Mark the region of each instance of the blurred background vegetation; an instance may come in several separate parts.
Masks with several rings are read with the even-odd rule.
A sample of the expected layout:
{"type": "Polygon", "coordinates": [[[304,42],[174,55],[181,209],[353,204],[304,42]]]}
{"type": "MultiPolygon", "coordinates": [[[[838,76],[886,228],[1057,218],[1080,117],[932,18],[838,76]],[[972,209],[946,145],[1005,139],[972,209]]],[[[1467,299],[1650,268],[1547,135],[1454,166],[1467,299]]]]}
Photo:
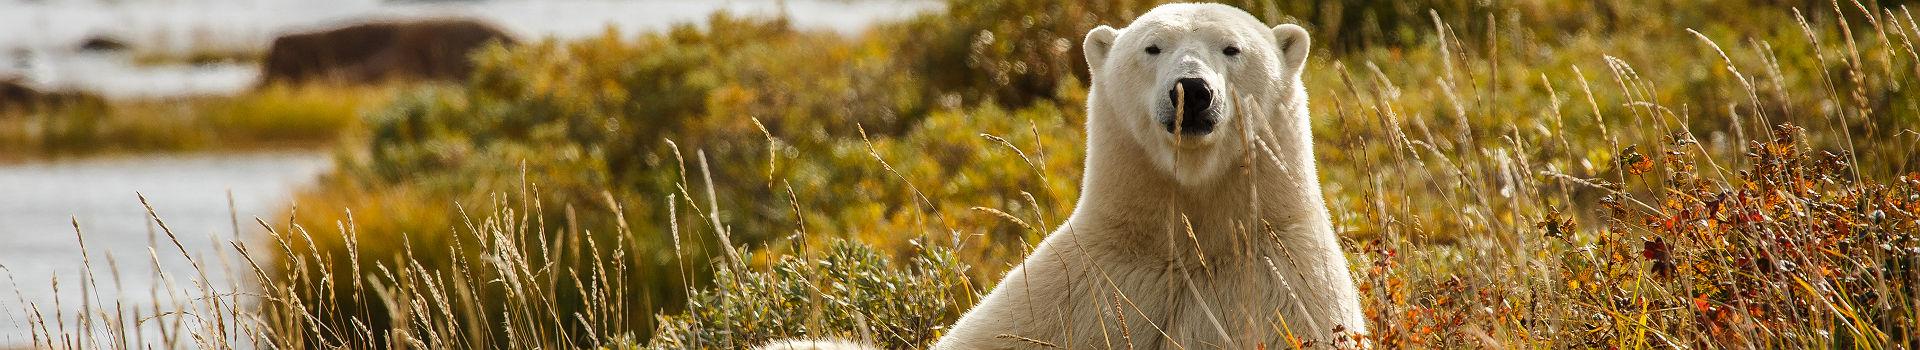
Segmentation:
{"type": "Polygon", "coordinates": [[[383,84],[375,86],[272,86],[231,96],[186,97],[156,99],[110,100],[85,95],[45,105],[24,105],[20,111],[0,107],[0,147],[10,151],[0,155],[0,161],[135,152],[164,152],[328,147],[346,130],[361,128],[361,115],[385,108],[391,96],[405,87],[395,84],[383,84]]]}
{"type": "MultiPolygon", "coordinates": [[[[336,170],[300,196],[293,216],[274,223],[283,245],[266,269],[274,331],[286,344],[385,346],[434,334],[486,333],[438,341],[483,347],[570,346],[736,347],[782,337],[817,336],[863,339],[892,346],[924,346],[1071,211],[1079,189],[1087,76],[1079,39],[1095,25],[1123,26],[1159,1],[955,0],[946,9],[849,37],[795,29],[784,19],[718,15],[662,33],[493,47],[474,56],[476,71],[464,82],[412,86],[344,101],[288,86],[204,106],[213,125],[240,125],[226,136],[298,140],[314,130],[342,130],[336,170]],[[366,285],[464,285],[455,305],[396,306],[394,297],[371,297],[366,285]],[[362,120],[303,118],[293,111],[368,107],[362,120]],[[251,127],[248,117],[301,123],[251,127]]],[[[1796,345],[1912,344],[1916,326],[1913,275],[1920,175],[1913,172],[1920,108],[1919,30],[1905,4],[1845,1],[1246,1],[1228,1],[1271,24],[1298,23],[1315,36],[1307,81],[1325,193],[1365,291],[1377,343],[1390,347],[1796,345]],[[1842,246],[1797,262],[1824,268],[1807,290],[1776,285],[1766,297],[1727,291],[1756,275],[1753,260],[1785,260],[1711,249],[1766,234],[1805,233],[1824,222],[1859,222],[1842,246]],[[1675,214],[1742,195],[1834,204],[1843,210],[1816,215],[1768,205],[1775,226],[1691,230],[1674,223],[1675,214]],[[1823,174],[1770,181],[1768,164],[1823,174]],[[1855,298],[1837,291],[1864,285],[1880,292],[1855,298]],[[1852,305],[1824,308],[1794,303],[1808,298],[1852,305]],[[1760,152],[1782,142],[1802,153],[1760,152]],[[1766,197],[1773,190],[1800,191],[1793,199],[1766,197]]],[[[86,133],[51,131],[31,138],[49,148],[122,133],[112,126],[84,126],[86,133]]],[[[48,131],[93,120],[52,116],[48,131]]],[[[1692,218],[1724,226],[1729,214],[1710,212],[1692,218]]]]}

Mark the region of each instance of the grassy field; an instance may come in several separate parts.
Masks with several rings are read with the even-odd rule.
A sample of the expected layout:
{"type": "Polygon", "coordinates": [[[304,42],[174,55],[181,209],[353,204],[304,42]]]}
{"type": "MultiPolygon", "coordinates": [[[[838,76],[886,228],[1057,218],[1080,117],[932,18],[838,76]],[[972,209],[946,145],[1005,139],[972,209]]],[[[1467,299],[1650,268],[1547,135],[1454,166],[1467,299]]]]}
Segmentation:
{"type": "Polygon", "coordinates": [[[212,96],[123,100],[81,99],[29,109],[8,109],[0,112],[0,148],[8,151],[0,155],[0,161],[12,161],[81,156],[109,153],[176,152],[187,151],[225,151],[270,148],[325,148],[361,127],[361,114],[383,107],[403,87],[397,86],[358,87],[311,86],[307,87],[270,86],[230,96],[212,96]]]}
{"type": "MultiPolygon", "coordinates": [[[[200,300],[198,310],[157,316],[198,346],[512,348],[734,348],[784,337],[837,337],[907,349],[929,344],[1070,211],[1078,192],[1086,79],[1077,41],[1093,25],[1126,23],[1152,2],[951,1],[948,12],[882,26],[856,39],[793,29],[782,20],[724,16],[640,38],[538,43],[480,53],[476,75],[462,85],[411,88],[349,127],[337,168],[283,217],[261,219],[275,239],[270,246],[237,246],[260,285],[248,294],[200,300]]],[[[1473,2],[1235,3],[1271,23],[1302,23],[1319,44],[1306,75],[1326,196],[1363,290],[1372,342],[1380,347],[1619,348],[1743,347],[1898,348],[1920,345],[1920,239],[1920,93],[1920,27],[1906,6],[1851,2],[1721,0],[1693,2],[1473,2]]]]}

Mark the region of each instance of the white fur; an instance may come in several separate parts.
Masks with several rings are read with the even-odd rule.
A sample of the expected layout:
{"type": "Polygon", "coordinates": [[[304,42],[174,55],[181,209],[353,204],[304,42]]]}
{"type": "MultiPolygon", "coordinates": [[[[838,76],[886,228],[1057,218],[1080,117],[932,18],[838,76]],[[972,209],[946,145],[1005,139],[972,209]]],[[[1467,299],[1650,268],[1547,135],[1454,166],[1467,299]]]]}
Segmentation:
{"type": "Polygon", "coordinates": [[[1284,334],[1340,346],[1337,336],[1365,333],[1364,319],[1346,259],[1333,233],[1317,176],[1304,89],[1299,76],[1310,44],[1304,29],[1290,24],[1269,28],[1244,11],[1217,4],[1169,4],[1153,9],[1124,29],[1095,28],[1083,43],[1093,76],[1088,98],[1088,148],[1082,193],[1074,213],[938,342],[936,349],[1038,348],[1037,341],[1068,348],[1101,349],[1239,349],[1291,347],[1284,334]],[[1201,77],[1216,91],[1228,91],[1217,125],[1210,134],[1177,136],[1161,125],[1174,78],[1201,77]],[[1221,53],[1229,44],[1242,50],[1234,57],[1221,53]],[[1158,46],[1158,56],[1143,52],[1147,46],[1158,46]]]}

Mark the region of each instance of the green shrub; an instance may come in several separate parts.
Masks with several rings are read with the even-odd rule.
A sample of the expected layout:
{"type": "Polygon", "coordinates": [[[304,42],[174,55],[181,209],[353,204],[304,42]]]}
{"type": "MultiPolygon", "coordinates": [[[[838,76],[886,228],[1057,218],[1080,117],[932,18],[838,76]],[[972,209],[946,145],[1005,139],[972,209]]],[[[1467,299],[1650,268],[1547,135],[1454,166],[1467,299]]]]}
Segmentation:
{"type": "MultiPolygon", "coordinates": [[[[363,260],[409,254],[435,272],[453,268],[449,262],[483,258],[478,251],[450,252],[440,248],[466,238],[441,232],[464,220],[462,211],[492,206],[501,192],[547,206],[525,209],[541,226],[518,239],[551,240],[574,228],[601,241],[631,241],[624,302],[654,312],[680,313],[688,288],[710,285],[712,270],[678,265],[706,266],[729,241],[734,247],[764,246],[807,230],[817,239],[856,237],[894,255],[913,251],[912,239],[926,237],[952,243],[963,261],[992,266],[972,271],[974,279],[996,274],[1023,249],[1010,241],[1034,240],[1044,232],[1012,224],[980,206],[1017,214],[1041,229],[1070,209],[1080,137],[1069,124],[1081,102],[1047,103],[1010,111],[993,105],[961,110],[932,110],[925,107],[910,75],[898,73],[887,48],[825,34],[792,31],[782,21],[739,19],[718,14],[708,31],[687,26],[629,41],[608,37],[571,43],[548,42],[480,53],[474,78],[461,86],[421,88],[401,96],[389,109],[371,114],[365,148],[341,152],[341,164],[319,190],[302,195],[300,202],[355,209],[352,217],[333,211],[305,212],[298,222],[308,227],[335,227],[350,220],[363,237],[391,237],[356,241],[363,260]],[[672,206],[681,211],[685,242],[674,240],[672,206]]],[[[357,315],[317,312],[328,324],[347,329],[356,319],[374,330],[393,324],[381,314],[357,315]]],[[[563,319],[548,327],[577,338],[596,331],[563,319]]],[[[322,251],[339,251],[349,240],[329,233],[315,236],[322,251]]],[[[336,275],[352,275],[351,261],[337,260],[329,264],[307,266],[336,275]]],[[[635,317],[622,327],[646,338],[652,319],[635,317]]],[[[330,302],[349,310],[378,307],[361,300],[337,296],[330,302]]],[[[572,299],[554,302],[562,315],[593,308],[572,299]]],[[[1072,82],[1060,86],[1069,95],[1085,94],[1072,82]]],[[[771,264],[774,258],[762,256],[755,264],[771,264]]]]}

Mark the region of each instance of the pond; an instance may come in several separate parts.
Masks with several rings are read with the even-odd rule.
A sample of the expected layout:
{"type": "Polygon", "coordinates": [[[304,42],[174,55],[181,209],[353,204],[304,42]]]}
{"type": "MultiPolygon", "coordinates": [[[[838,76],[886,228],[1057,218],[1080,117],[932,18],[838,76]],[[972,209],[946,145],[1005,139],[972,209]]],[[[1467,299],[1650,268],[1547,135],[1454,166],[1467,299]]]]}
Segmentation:
{"type": "Polygon", "coordinates": [[[142,310],[140,314],[152,314],[158,299],[160,307],[203,295],[195,283],[201,276],[182,255],[182,248],[209,271],[208,279],[223,292],[231,292],[229,270],[239,276],[249,272],[244,261],[236,261],[229,241],[242,236],[251,247],[265,244],[263,229],[250,218],[284,218],[292,193],[332,167],[330,155],[311,151],[231,154],[185,154],[0,165],[0,267],[0,325],[0,348],[32,344],[25,311],[37,307],[54,329],[57,310],[72,331],[82,298],[81,281],[88,278],[74,226],[77,221],[99,289],[85,291],[112,305],[86,305],[84,309],[105,312],[142,310]],[[156,213],[178,239],[178,247],[151,219],[139,196],[143,194],[156,213]]]}

